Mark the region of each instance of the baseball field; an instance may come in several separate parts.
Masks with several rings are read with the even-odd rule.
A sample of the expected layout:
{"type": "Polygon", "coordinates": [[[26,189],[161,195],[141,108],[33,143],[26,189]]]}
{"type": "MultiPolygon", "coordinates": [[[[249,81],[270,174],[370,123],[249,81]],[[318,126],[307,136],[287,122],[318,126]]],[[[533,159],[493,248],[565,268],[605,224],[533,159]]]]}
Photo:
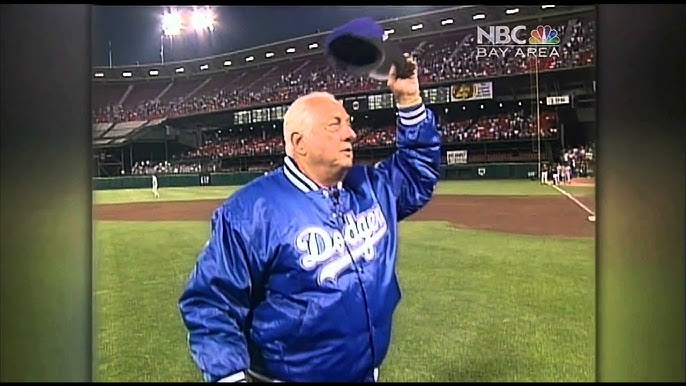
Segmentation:
{"type": "MultiPolygon", "coordinates": [[[[397,312],[391,350],[381,370],[381,382],[448,382],[593,382],[595,378],[595,229],[585,210],[552,187],[526,180],[504,181],[440,181],[432,203],[400,225],[399,272],[403,297],[397,312]]],[[[192,382],[203,380],[188,353],[185,331],[176,305],[198,253],[208,239],[210,213],[239,187],[217,186],[197,188],[160,188],[161,199],[155,200],[149,189],[94,191],[94,274],[95,376],[97,381],[192,382]]],[[[561,186],[587,207],[595,212],[594,186],[561,186]]]]}

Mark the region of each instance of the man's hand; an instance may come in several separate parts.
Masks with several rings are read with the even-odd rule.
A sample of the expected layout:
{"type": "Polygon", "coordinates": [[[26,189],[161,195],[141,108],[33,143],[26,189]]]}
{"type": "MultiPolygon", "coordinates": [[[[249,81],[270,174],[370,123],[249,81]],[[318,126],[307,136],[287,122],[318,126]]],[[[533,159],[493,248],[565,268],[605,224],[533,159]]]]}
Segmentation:
{"type": "Polygon", "coordinates": [[[395,96],[397,103],[400,107],[412,106],[422,102],[418,79],[418,70],[416,61],[411,58],[408,54],[404,55],[410,65],[414,67],[413,73],[410,78],[397,78],[395,65],[391,67],[387,84],[395,96]]]}

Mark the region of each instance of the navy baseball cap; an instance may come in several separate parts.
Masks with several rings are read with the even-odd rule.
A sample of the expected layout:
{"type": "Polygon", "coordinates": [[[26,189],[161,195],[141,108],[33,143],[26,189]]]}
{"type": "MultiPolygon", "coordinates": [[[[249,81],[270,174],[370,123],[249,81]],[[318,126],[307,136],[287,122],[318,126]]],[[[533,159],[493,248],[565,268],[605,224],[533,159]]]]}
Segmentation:
{"type": "Polygon", "coordinates": [[[336,67],[345,71],[360,75],[364,74],[378,80],[386,80],[391,67],[395,63],[398,77],[408,77],[412,75],[412,68],[408,68],[407,62],[399,48],[393,43],[384,40],[384,30],[380,24],[368,17],[355,19],[333,30],[325,39],[326,54],[336,67]]]}

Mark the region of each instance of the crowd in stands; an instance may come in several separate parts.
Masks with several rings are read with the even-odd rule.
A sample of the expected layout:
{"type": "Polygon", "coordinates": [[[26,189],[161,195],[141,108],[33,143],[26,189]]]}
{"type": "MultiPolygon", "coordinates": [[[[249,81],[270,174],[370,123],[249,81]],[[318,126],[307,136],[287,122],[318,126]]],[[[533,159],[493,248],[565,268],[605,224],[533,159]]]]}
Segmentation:
{"type": "MultiPolygon", "coordinates": [[[[220,168],[220,158],[240,155],[281,155],[285,152],[280,134],[265,138],[260,138],[245,136],[241,138],[228,140],[217,137],[207,140],[204,146],[197,150],[186,153],[179,157],[173,156],[173,163],[167,161],[156,163],[150,161],[136,162],[131,169],[132,175],[173,174],[227,171],[237,171],[242,170],[240,166],[220,168]]],[[[509,115],[484,118],[479,119],[474,122],[450,122],[442,127],[444,143],[496,140],[519,134],[519,138],[535,137],[535,131],[532,127],[532,117],[514,113],[509,115]],[[483,135],[472,135],[468,133],[474,133],[483,135]]],[[[594,143],[562,150],[551,163],[545,162],[542,170],[547,172],[550,183],[568,183],[575,178],[588,176],[594,165],[594,143]],[[556,170],[561,177],[559,181],[554,182],[552,177],[556,170]],[[562,171],[569,169],[569,179],[564,178],[562,171]]],[[[358,138],[355,144],[356,149],[391,146],[395,143],[395,126],[385,126],[377,129],[367,127],[357,130],[358,138]]],[[[538,155],[533,151],[521,151],[513,153],[508,151],[495,152],[485,154],[471,153],[469,162],[491,162],[519,160],[524,161],[536,161],[538,155]]],[[[262,162],[251,162],[249,171],[269,171],[275,168],[274,158],[262,162]]],[[[546,112],[545,117],[546,124],[545,135],[550,136],[557,132],[554,113],[546,112]]]]}
{"type": "MultiPolygon", "coordinates": [[[[446,123],[443,127],[443,143],[450,143],[475,142],[493,140],[531,138],[538,136],[536,128],[538,123],[535,116],[515,112],[511,114],[506,114],[490,117],[482,117],[474,122],[470,121],[450,122],[446,123]]],[[[546,111],[541,114],[540,125],[541,123],[541,137],[546,138],[555,136],[558,131],[557,117],[554,111],[546,111]]]]}
{"type": "MultiPolygon", "coordinates": [[[[521,112],[510,113],[457,122],[448,122],[440,124],[443,144],[488,141],[495,141],[503,139],[528,138],[537,137],[536,125],[538,120],[533,116],[521,112]]],[[[281,132],[275,131],[271,135],[241,136],[233,136],[229,138],[216,137],[206,141],[205,145],[184,155],[186,159],[218,158],[244,155],[245,156],[283,154],[285,149],[281,132]]],[[[354,145],[355,149],[394,146],[396,139],[396,128],[393,124],[377,128],[365,127],[356,129],[357,139],[354,145]]],[[[547,138],[556,136],[558,132],[557,117],[555,111],[544,111],[541,115],[541,138],[547,138]]]]}
{"type": "MultiPolygon", "coordinates": [[[[243,73],[227,85],[216,87],[205,86],[186,97],[172,98],[163,102],[158,98],[147,100],[135,105],[127,105],[126,99],[134,98],[130,95],[120,101],[94,107],[94,122],[116,122],[134,120],[145,120],[165,117],[169,118],[253,106],[264,103],[284,103],[309,92],[322,90],[337,94],[383,89],[385,84],[367,77],[353,76],[334,68],[322,58],[311,58],[304,61],[301,66],[284,65],[285,69],[277,66],[269,70],[258,68],[243,73]],[[277,73],[282,70],[287,72],[277,73]]],[[[576,67],[594,63],[595,42],[595,27],[593,19],[559,24],[555,27],[562,39],[558,50],[560,55],[537,60],[512,54],[499,58],[492,57],[477,58],[476,41],[473,31],[460,35],[436,38],[432,41],[417,41],[410,50],[417,56],[420,67],[420,82],[425,85],[437,82],[529,73],[538,65],[540,71],[576,67]]],[[[158,94],[166,87],[163,83],[158,94]]],[[[131,93],[136,92],[136,85],[131,93]]]]}
{"type": "Polygon", "coordinates": [[[195,162],[185,163],[182,162],[173,164],[167,161],[156,163],[146,160],[148,161],[135,162],[131,169],[131,174],[134,175],[170,174],[199,173],[202,171],[208,171],[208,165],[211,172],[218,171],[216,164],[206,165],[204,166],[200,163],[195,162]]]}

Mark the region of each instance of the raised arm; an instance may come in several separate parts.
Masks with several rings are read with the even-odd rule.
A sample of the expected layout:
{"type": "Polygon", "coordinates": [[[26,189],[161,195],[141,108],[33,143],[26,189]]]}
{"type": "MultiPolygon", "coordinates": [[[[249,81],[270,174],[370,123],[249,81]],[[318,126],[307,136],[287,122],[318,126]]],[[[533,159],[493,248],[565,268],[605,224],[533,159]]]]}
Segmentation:
{"type": "Polygon", "coordinates": [[[397,79],[392,68],[388,83],[397,100],[398,114],[396,138],[397,151],[391,156],[377,165],[375,173],[387,183],[396,199],[398,216],[399,221],[413,214],[426,205],[431,198],[439,178],[440,154],[440,135],[433,112],[424,105],[420,92],[415,61],[408,58],[415,66],[414,76],[407,79],[397,79]]]}

